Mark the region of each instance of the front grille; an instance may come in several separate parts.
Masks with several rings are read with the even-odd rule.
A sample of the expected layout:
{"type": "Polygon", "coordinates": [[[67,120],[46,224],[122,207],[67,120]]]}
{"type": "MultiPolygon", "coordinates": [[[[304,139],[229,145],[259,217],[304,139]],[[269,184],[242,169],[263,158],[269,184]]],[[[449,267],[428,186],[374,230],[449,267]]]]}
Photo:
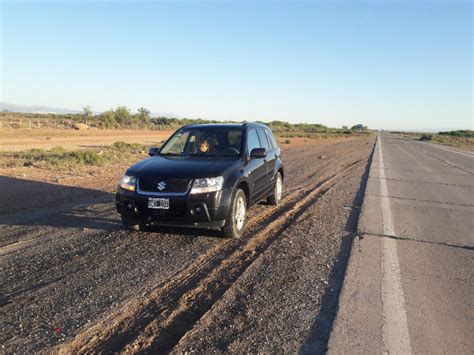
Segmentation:
{"type": "Polygon", "coordinates": [[[190,179],[171,179],[149,178],[139,179],[139,187],[141,191],[150,192],[175,193],[184,193],[187,191],[191,181],[190,179]],[[160,190],[159,186],[163,187],[160,190]]]}

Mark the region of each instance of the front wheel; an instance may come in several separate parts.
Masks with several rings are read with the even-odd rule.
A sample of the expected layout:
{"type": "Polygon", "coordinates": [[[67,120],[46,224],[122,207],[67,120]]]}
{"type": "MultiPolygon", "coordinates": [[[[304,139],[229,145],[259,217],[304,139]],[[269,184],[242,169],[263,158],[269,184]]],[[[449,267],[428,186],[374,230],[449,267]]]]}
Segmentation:
{"type": "Polygon", "coordinates": [[[281,175],[279,171],[276,176],[276,179],[274,188],[272,194],[267,199],[268,203],[272,205],[276,205],[280,204],[282,198],[283,186],[283,180],[281,175]]]}
{"type": "Polygon", "coordinates": [[[222,231],[225,237],[234,238],[241,238],[243,234],[246,224],[247,202],[246,196],[242,189],[237,189],[234,194],[225,223],[224,228],[223,226],[222,231]]]}

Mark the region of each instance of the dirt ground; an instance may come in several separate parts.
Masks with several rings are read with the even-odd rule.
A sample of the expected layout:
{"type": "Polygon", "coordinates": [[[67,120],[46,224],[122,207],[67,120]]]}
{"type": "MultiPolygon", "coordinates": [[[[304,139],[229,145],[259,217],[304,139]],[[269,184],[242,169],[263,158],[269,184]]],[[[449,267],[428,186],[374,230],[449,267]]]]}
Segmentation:
{"type": "Polygon", "coordinates": [[[325,140],[320,142],[297,140],[283,146],[282,158],[286,168],[284,202],[276,207],[260,204],[249,210],[249,227],[242,240],[225,240],[215,231],[168,228],[155,228],[145,233],[132,233],[124,230],[114,209],[113,192],[125,166],[92,169],[67,176],[68,172],[38,171],[34,168],[18,168],[0,172],[0,236],[0,321],[3,331],[0,335],[3,352],[22,352],[58,350],[65,352],[87,351],[176,352],[192,350],[204,351],[267,352],[324,352],[332,325],[347,260],[356,228],[360,205],[367,177],[367,166],[374,144],[374,138],[325,140]]]}
{"type": "Polygon", "coordinates": [[[172,131],[134,130],[100,130],[96,129],[84,130],[62,129],[43,129],[42,128],[29,130],[25,129],[4,129],[0,130],[0,151],[18,151],[35,148],[50,149],[59,146],[68,149],[74,149],[87,148],[106,145],[110,145],[118,141],[122,141],[128,143],[137,143],[151,145],[159,143],[163,141],[171,135],[172,131]]]}

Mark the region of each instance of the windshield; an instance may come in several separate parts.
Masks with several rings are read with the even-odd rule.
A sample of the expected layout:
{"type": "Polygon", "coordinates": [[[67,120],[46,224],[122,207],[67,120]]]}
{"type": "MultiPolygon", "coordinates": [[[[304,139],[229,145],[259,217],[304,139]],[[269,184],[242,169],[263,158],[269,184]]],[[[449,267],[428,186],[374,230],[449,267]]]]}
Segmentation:
{"type": "Polygon", "coordinates": [[[175,133],[172,137],[162,148],[160,152],[161,155],[194,156],[236,156],[240,155],[241,149],[242,131],[237,129],[216,128],[218,129],[197,129],[181,130],[175,133]]]}

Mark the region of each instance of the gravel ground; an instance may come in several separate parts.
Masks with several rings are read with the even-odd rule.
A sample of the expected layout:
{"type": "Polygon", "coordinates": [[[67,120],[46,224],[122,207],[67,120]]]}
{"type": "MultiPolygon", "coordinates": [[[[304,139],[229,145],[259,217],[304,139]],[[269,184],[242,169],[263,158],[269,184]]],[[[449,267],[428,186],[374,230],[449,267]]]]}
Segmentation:
{"type": "Polygon", "coordinates": [[[283,232],[277,239],[245,272],[229,289],[224,295],[180,342],[174,351],[178,352],[194,350],[203,351],[293,353],[297,351],[312,353],[324,352],[336,310],[337,300],[341,286],[352,240],[356,231],[358,214],[365,178],[363,165],[341,181],[317,202],[309,206],[290,227],[283,232]]]}
{"type": "MultiPolygon", "coordinates": [[[[111,181],[104,182],[102,178],[90,177],[81,188],[2,177],[0,196],[8,196],[14,213],[0,214],[0,324],[3,330],[0,339],[4,352],[26,352],[50,349],[70,340],[110,314],[120,313],[134,300],[146,297],[153,290],[162,290],[169,282],[179,280],[184,269],[197,267],[201,257],[226,250],[221,259],[243,246],[221,238],[214,232],[160,229],[147,233],[129,233],[122,229],[112,204],[113,195],[109,192],[120,172],[113,172],[111,181]],[[25,198],[30,190],[33,207],[43,200],[45,208],[29,208],[25,198]],[[50,207],[51,201],[65,201],[60,207],[50,207]]],[[[325,282],[332,284],[330,276],[341,248],[341,240],[353,230],[354,221],[348,224],[352,204],[360,185],[365,163],[310,206],[290,228],[281,229],[281,235],[273,236],[268,248],[248,264],[242,263],[242,274],[237,274],[233,283],[222,288],[223,296],[207,307],[204,316],[178,344],[183,348],[246,350],[295,349],[307,340],[310,348],[319,342],[311,333],[311,327],[324,302],[325,282]],[[236,331],[206,328],[206,321],[213,318],[220,306],[224,315],[228,313],[233,308],[243,322],[236,331]],[[290,324],[299,345],[281,336],[279,329],[288,331],[290,324]],[[247,322],[248,310],[258,305],[264,309],[247,322]],[[262,294],[244,291],[242,283],[262,290],[262,294]],[[288,318],[287,327],[275,318],[275,311],[288,318]],[[274,343],[272,348],[264,339],[266,335],[274,343]],[[251,298],[246,304],[239,292],[251,298]],[[308,305],[299,312],[294,307],[302,307],[302,303],[308,305]],[[306,313],[305,323],[297,317],[306,313]],[[274,341],[277,334],[285,344],[274,341]],[[277,291],[285,290],[279,298],[277,291]],[[260,323],[254,320],[264,318],[260,323]]],[[[374,141],[369,138],[336,142],[332,144],[285,147],[283,157],[286,167],[285,183],[287,196],[337,173],[350,163],[368,157],[374,141]]],[[[264,204],[251,209],[249,217],[254,226],[250,228],[242,243],[254,242],[257,249],[262,228],[279,215],[264,204]]]]}

